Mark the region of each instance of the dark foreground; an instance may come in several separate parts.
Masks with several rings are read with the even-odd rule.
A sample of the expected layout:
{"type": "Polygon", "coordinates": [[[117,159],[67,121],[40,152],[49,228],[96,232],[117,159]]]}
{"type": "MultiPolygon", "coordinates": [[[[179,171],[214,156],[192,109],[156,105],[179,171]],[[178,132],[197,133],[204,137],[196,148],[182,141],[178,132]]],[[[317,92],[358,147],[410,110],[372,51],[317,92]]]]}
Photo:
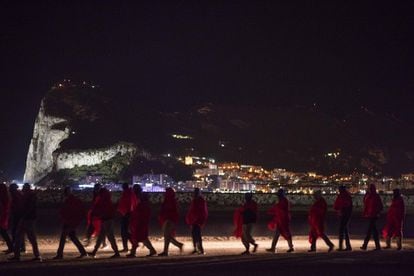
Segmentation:
{"type": "MultiPolygon", "coordinates": [[[[414,268],[414,221],[412,212],[408,213],[406,218],[404,250],[399,252],[394,250],[383,250],[379,252],[369,251],[365,252],[359,250],[366,227],[366,221],[362,217],[360,213],[356,212],[351,223],[351,233],[353,252],[336,252],[326,253],[327,247],[320,240],[317,245],[318,253],[306,253],[309,246],[307,239],[308,228],[306,211],[292,211],[292,231],[294,235],[295,252],[291,254],[284,253],[287,248],[286,242],[281,238],[278,246],[279,250],[277,254],[266,253],[264,249],[269,247],[272,233],[267,229],[266,225],[268,218],[265,214],[261,215],[254,231],[259,247],[258,253],[247,256],[239,256],[243,249],[240,241],[230,237],[233,229],[232,220],[233,210],[211,211],[208,223],[204,230],[205,238],[204,246],[207,254],[203,256],[197,256],[189,255],[192,249],[188,227],[181,222],[177,230],[178,240],[185,242],[185,251],[181,256],[176,248],[170,247],[170,257],[158,257],[146,258],[147,250],[140,248],[138,252],[138,257],[134,259],[128,259],[124,257],[117,259],[107,259],[113,252],[109,249],[98,251],[97,259],[88,258],[79,260],[75,258],[78,254],[72,244],[68,242],[65,252],[65,259],[61,261],[51,261],[56,252],[60,227],[56,209],[52,208],[39,209],[39,217],[37,223],[37,230],[39,237],[39,244],[43,262],[31,262],[31,248],[28,244],[28,253],[22,256],[22,263],[9,263],[6,256],[0,253],[0,276],[19,275],[41,275],[45,276],[54,275],[123,275],[239,275],[336,275],[412,275],[414,268]]],[[[150,227],[151,239],[155,248],[159,253],[162,249],[163,242],[160,236],[161,232],[154,213],[150,227]]],[[[337,219],[334,212],[328,213],[327,232],[336,246],[337,219]]],[[[380,230],[384,223],[384,215],[378,222],[380,230]]],[[[84,226],[80,226],[79,231],[80,237],[82,237],[84,226]]],[[[0,239],[0,250],[6,249],[4,245],[0,239]]],[[[117,237],[119,246],[119,228],[117,223],[117,237]]],[[[373,245],[371,241],[370,251],[373,245]]],[[[89,247],[88,252],[93,248],[89,247]]]]}
{"type": "Polygon", "coordinates": [[[255,255],[245,256],[234,255],[179,256],[127,259],[123,258],[114,260],[102,259],[92,259],[76,260],[70,259],[62,261],[46,261],[42,263],[35,263],[27,262],[19,264],[13,263],[1,263],[0,268],[0,275],[136,275],[277,275],[371,275],[412,275],[414,268],[414,250],[397,252],[393,251],[369,252],[356,251],[350,252],[317,253],[271,254],[260,253],[255,255]]]}

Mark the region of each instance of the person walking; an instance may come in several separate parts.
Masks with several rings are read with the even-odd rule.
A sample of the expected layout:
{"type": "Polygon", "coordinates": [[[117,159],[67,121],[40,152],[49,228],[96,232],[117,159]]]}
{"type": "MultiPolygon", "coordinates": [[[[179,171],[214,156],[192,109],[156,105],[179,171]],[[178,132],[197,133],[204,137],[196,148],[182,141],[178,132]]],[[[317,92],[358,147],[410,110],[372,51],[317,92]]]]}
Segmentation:
{"type": "Polygon", "coordinates": [[[339,246],[338,251],[352,251],[352,247],[350,241],[349,232],[348,228],[350,219],[352,214],[353,206],[352,198],[350,194],[347,190],[345,186],[339,186],[339,193],[334,203],[333,207],[337,212],[340,219],[339,234],[339,246]],[[344,238],[345,240],[345,250],[343,247],[344,238]]]}
{"type": "Polygon", "coordinates": [[[310,209],[308,219],[309,224],[310,228],[309,237],[309,241],[311,244],[310,250],[307,252],[316,252],[316,242],[319,237],[323,239],[327,246],[329,247],[328,252],[332,252],[334,245],[325,233],[325,223],[327,208],[327,204],[325,200],[322,196],[321,191],[314,191],[314,202],[310,209]]]}
{"type": "Polygon", "coordinates": [[[288,200],[285,195],[284,189],[279,189],[277,193],[278,201],[268,212],[269,214],[273,216],[272,220],[268,223],[268,228],[272,231],[274,231],[274,235],[270,249],[266,249],[266,251],[274,253],[276,250],[276,248],[280,235],[287,241],[289,248],[287,251],[287,253],[293,252],[294,250],[290,228],[290,221],[291,217],[290,212],[290,204],[288,200]]]}
{"type": "Polygon", "coordinates": [[[121,214],[121,234],[123,249],[119,252],[128,252],[129,229],[129,225],[132,206],[132,204],[133,192],[128,183],[123,183],[122,186],[123,191],[119,200],[118,205],[117,211],[121,214]]]}
{"type": "Polygon", "coordinates": [[[397,245],[397,250],[402,250],[402,241],[403,233],[402,233],[405,214],[405,206],[403,198],[399,189],[393,189],[393,197],[391,205],[387,213],[386,224],[382,232],[384,238],[386,242],[385,250],[391,248],[391,238],[395,238],[397,245]]]}
{"type": "Polygon", "coordinates": [[[11,203],[10,197],[7,188],[6,184],[2,183],[0,183],[0,234],[5,242],[7,247],[7,249],[4,253],[11,252],[12,252],[13,248],[12,242],[9,236],[7,231],[9,226],[9,219],[11,203]]]}
{"type": "Polygon", "coordinates": [[[113,222],[115,215],[115,209],[111,199],[111,193],[105,188],[101,188],[99,191],[98,196],[94,205],[91,213],[92,217],[96,217],[99,218],[101,224],[101,228],[94,248],[90,255],[95,258],[97,252],[100,248],[101,244],[106,237],[110,243],[113,251],[114,251],[114,255],[111,256],[111,258],[116,258],[120,257],[117,244],[115,239],[113,222]]]}
{"type": "Polygon", "coordinates": [[[380,214],[383,209],[383,204],[381,199],[377,192],[375,185],[371,184],[368,192],[364,198],[364,209],[363,213],[364,217],[368,219],[368,226],[367,233],[362,246],[361,245],[361,250],[367,250],[367,247],[372,235],[375,243],[375,250],[381,250],[379,238],[379,234],[377,228],[376,223],[380,214]]]}
{"type": "Polygon", "coordinates": [[[203,255],[205,252],[202,243],[202,237],[201,230],[207,222],[208,212],[206,200],[201,196],[201,192],[199,188],[194,188],[193,198],[186,216],[186,222],[191,228],[192,237],[194,250],[193,250],[192,254],[199,254],[203,255]]]}
{"type": "Polygon", "coordinates": [[[37,199],[36,192],[30,188],[30,184],[24,183],[22,191],[22,196],[23,210],[22,217],[19,222],[17,227],[16,234],[16,241],[14,245],[14,256],[8,259],[11,261],[20,261],[21,246],[24,241],[24,235],[27,234],[28,239],[32,246],[34,257],[31,261],[42,261],[39,250],[34,228],[37,215],[37,199]]]}
{"type": "Polygon", "coordinates": [[[159,222],[162,227],[164,238],[164,249],[162,253],[158,254],[158,256],[168,256],[169,248],[169,244],[171,243],[180,249],[180,253],[182,253],[184,244],[179,242],[175,239],[175,228],[178,221],[179,216],[178,211],[178,206],[175,195],[175,191],[171,187],[167,187],[165,193],[164,200],[161,206],[159,217],[159,222]]]}
{"type": "Polygon", "coordinates": [[[149,249],[149,253],[147,257],[153,256],[157,253],[149,239],[149,226],[151,215],[151,210],[148,193],[140,193],[140,199],[138,204],[135,204],[131,214],[129,227],[130,231],[130,239],[132,246],[130,253],[126,257],[132,258],[136,256],[136,251],[140,242],[149,249]]]}
{"type": "MultiPolygon", "coordinates": [[[[21,220],[23,216],[24,212],[23,207],[24,209],[23,202],[23,197],[22,193],[18,189],[18,187],[16,183],[12,183],[9,187],[9,191],[11,200],[11,206],[10,210],[11,218],[11,223],[12,245],[12,250],[9,250],[5,251],[5,254],[9,254],[14,252],[14,247],[17,241],[17,230],[19,223],[21,220]]],[[[26,251],[25,246],[25,242],[24,237],[21,242],[21,246],[20,251],[22,253],[26,251]]]]}
{"type": "Polygon", "coordinates": [[[63,259],[63,253],[66,240],[68,236],[77,248],[80,254],[78,258],[82,258],[87,256],[85,249],[77,237],[76,233],[76,229],[81,223],[85,216],[85,210],[84,205],[80,199],[73,195],[70,187],[65,187],[63,194],[64,200],[62,205],[60,209],[60,216],[63,224],[60,239],[59,246],[57,251],[57,255],[53,258],[54,260],[63,259]]]}
{"type": "MultiPolygon", "coordinates": [[[[98,198],[99,192],[101,188],[101,184],[98,183],[94,185],[93,191],[92,206],[88,211],[87,214],[87,222],[86,237],[84,241],[85,243],[85,247],[87,247],[90,245],[92,238],[96,237],[99,235],[101,228],[101,222],[100,218],[92,215],[92,208],[95,205],[98,198]]],[[[106,243],[106,239],[105,237],[102,243],[101,249],[106,249],[107,245],[106,243]]]]}
{"type": "Polygon", "coordinates": [[[250,243],[253,247],[252,253],[254,253],[257,251],[258,245],[252,236],[253,229],[254,225],[257,221],[257,216],[258,208],[257,204],[253,199],[253,193],[245,193],[245,201],[244,205],[237,209],[235,212],[233,220],[236,227],[234,233],[237,238],[241,238],[242,243],[245,247],[245,251],[241,255],[250,255],[250,243]]]}

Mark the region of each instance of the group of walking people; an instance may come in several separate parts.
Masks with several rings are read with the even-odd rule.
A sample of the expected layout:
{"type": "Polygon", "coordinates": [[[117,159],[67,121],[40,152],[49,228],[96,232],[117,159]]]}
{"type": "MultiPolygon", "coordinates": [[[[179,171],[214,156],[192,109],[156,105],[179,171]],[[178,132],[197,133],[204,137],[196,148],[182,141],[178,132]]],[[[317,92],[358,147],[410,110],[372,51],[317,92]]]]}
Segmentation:
{"type": "MultiPolygon", "coordinates": [[[[265,250],[269,252],[275,252],[280,235],[287,241],[289,249],[286,251],[289,253],[294,251],[290,226],[291,217],[290,210],[290,204],[282,188],[277,193],[278,201],[268,212],[273,218],[268,224],[268,228],[274,232],[274,236],[270,248],[265,250]]],[[[251,194],[245,194],[245,204],[237,209],[234,216],[234,222],[236,229],[234,233],[236,237],[240,237],[245,249],[243,255],[250,254],[250,244],[252,247],[252,252],[256,252],[258,246],[252,236],[253,225],[257,222],[258,207],[251,194]]],[[[327,204],[320,190],[313,193],[314,201],[309,210],[308,216],[309,230],[309,238],[310,248],[307,252],[312,252],[316,251],[316,242],[319,237],[328,245],[328,253],[334,249],[334,245],[325,232],[326,215],[328,209],[327,204]]],[[[391,239],[395,238],[398,250],[402,250],[402,230],[405,213],[405,206],[404,201],[399,189],[393,190],[393,200],[387,213],[386,224],[382,231],[383,236],[386,244],[385,249],[391,248],[391,239]]],[[[383,204],[374,184],[371,184],[364,197],[363,202],[364,204],[363,215],[368,221],[367,233],[360,249],[367,250],[368,242],[373,238],[375,245],[375,250],[381,250],[377,225],[377,221],[383,209],[383,204]]],[[[351,195],[347,190],[345,186],[340,186],[338,194],[333,206],[339,217],[338,251],[352,251],[349,233],[349,223],[352,215],[353,207],[353,201],[351,195]]]]}
{"type": "MultiPolygon", "coordinates": [[[[140,185],[129,186],[126,182],[122,187],[123,191],[117,204],[113,204],[111,192],[99,184],[95,185],[90,209],[86,210],[82,201],[73,194],[70,187],[64,188],[62,204],[59,211],[62,223],[62,229],[57,254],[53,259],[62,259],[66,240],[68,236],[80,252],[79,259],[88,256],[94,257],[108,239],[114,253],[110,258],[119,258],[121,252],[127,252],[126,257],[135,257],[138,246],[141,242],[148,250],[148,256],[168,256],[170,243],[174,245],[182,252],[184,244],[175,238],[176,228],[179,218],[178,205],[175,192],[172,188],[166,188],[158,217],[164,240],[164,249],[158,255],[149,238],[149,226],[151,215],[151,206],[148,194],[143,192],[140,185]],[[121,227],[122,249],[119,250],[114,233],[114,220],[118,213],[121,217],[121,227]],[[87,220],[86,245],[82,244],[77,237],[76,230],[86,216],[87,220]],[[85,248],[95,236],[96,240],[93,250],[87,254],[85,248]]],[[[8,254],[14,253],[8,260],[19,261],[21,252],[25,252],[25,235],[33,247],[34,260],[42,260],[40,255],[34,228],[37,203],[36,191],[32,190],[29,184],[24,184],[21,192],[15,183],[8,187],[4,184],[0,184],[0,233],[8,247],[4,252],[8,254]],[[8,233],[10,222],[11,238],[8,233]]],[[[294,248],[290,226],[291,217],[290,204],[282,188],[277,193],[278,200],[267,213],[272,217],[267,226],[274,234],[270,247],[266,251],[275,253],[280,235],[286,240],[289,248],[286,252],[293,252],[294,248]]],[[[257,251],[258,245],[251,234],[258,217],[258,205],[254,200],[252,193],[246,193],[244,204],[235,210],[234,214],[235,236],[240,238],[245,248],[243,256],[257,251]]],[[[193,244],[192,254],[204,254],[202,238],[202,229],[206,223],[208,215],[207,203],[199,189],[195,187],[192,200],[185,218],[186,223],[190,226],[193,244]]],[[[316,242],[318,238],[324,239],[330,253],[335,247],[325,232],[327,204],[320,191],[315,191],[314,202],[310,208],[308,216],[310,252],[316,251],[316,242]]],[[[387,214],[387,220],[383,232],[387,248],[391,247],[391,238],[395,238],[398,250],[402,250],[402,229],[405,212],[404,202],[399,190],[395,188],[392,203],[387,214]]],[[[372,183],[364,198],[364,216],[368,221],[367,234],[360,249],[365,250],[372,236],[375,243],[375,250],[381,249],[377,227],[377,220],[384,207],[376,189],[372,183]]],[[[348,229],[353,207],[352,198],[346,187],[341,186],[333,207],[338,213],[340,219],[339,228],[339,251],[352,251],[348,229]]]]}

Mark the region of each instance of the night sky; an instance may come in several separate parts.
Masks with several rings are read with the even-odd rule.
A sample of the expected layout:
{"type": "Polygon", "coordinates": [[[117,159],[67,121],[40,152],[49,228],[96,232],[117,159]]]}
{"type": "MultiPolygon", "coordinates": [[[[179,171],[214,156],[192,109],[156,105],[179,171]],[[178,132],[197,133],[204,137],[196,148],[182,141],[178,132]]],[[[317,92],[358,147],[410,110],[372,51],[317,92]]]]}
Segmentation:
{"type": "Polygon", "coordinates": [[[386,5],[374,1],[321,1],[289,2],[281,5],[275,1],[170,1],[62,1],[0,1],[0,52],[1,58],[0,99],[0,167],[9,177],[21,179],[26,155],[41,98],[53,83],[64,78],[93,81],[107,90],[135,101],[145,102],[161,109],[178,110],[206,102],[240,105],[272,106],[310,105],[314,103],[327,112],[339,116],[365,105],[374,112],[390,114],[409,124],[414,123],[413,103],[414,75],[414,1],[387,1],[386,5]]]}

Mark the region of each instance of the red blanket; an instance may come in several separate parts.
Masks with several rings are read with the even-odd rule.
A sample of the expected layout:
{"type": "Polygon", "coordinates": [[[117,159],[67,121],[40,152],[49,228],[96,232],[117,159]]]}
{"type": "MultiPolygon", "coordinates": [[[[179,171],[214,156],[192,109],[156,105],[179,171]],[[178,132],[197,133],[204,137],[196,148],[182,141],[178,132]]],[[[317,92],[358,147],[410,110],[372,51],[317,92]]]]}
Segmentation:
{"type": "Polygon", "coordinates": [[[402,232],[403,222],[405,214],[405,206],[404,201],[402,197],[399,197],[392,200],[392,203],[388,211],[386,220],[386,224],[382,232],[384,238],[391,237],[391,238],[396,237],[400,237],[402,236],[402,232]]]}
{"type": "Polygon", "coordinates": [[[272,221],[271,219],[268,224],[268,228],[273,231],[277,229],[280,233],[285,239],[290,239],[291,237],[290,226],[290,213],[289,202],[285,197],[281,197],[283,198],[280,198],[278,203],[276,203],[273,207],[269,209],[268,214],[273,215],[272,221]]]}

